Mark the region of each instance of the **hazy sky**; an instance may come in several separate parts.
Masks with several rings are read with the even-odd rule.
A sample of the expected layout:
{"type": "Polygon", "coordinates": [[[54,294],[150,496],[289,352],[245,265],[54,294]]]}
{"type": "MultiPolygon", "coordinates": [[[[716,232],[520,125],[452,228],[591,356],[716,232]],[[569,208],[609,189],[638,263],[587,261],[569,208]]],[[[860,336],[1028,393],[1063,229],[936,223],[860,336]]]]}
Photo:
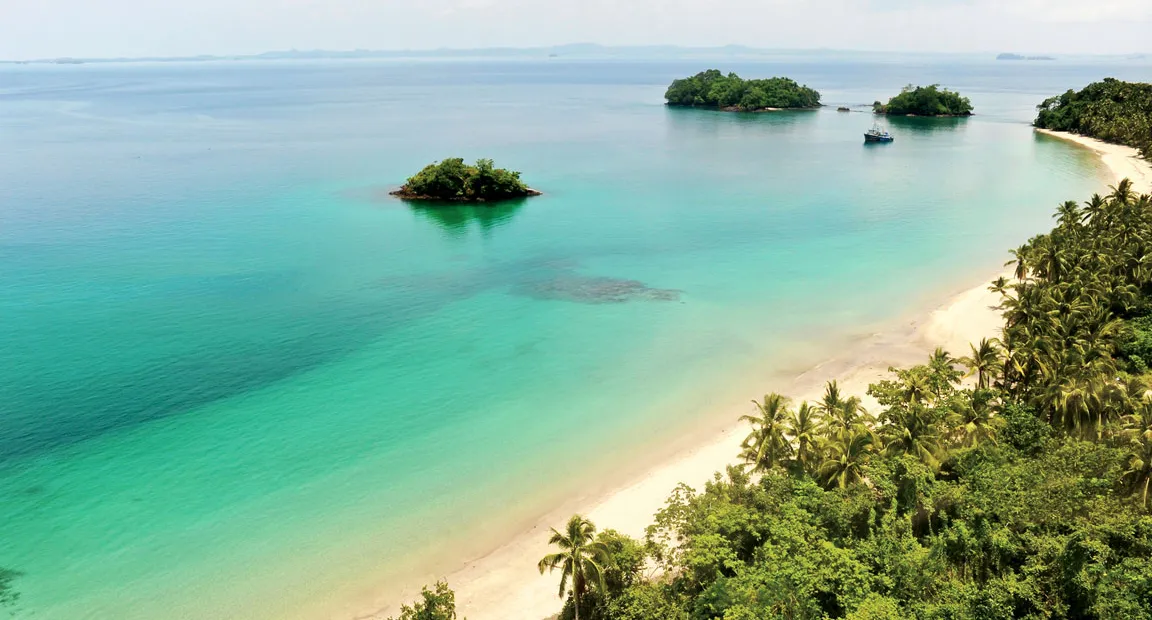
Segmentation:
{"type": "Polygon", "coordinates": [[[442,47],[536,46],[568,43],[721,45],[730,43],[773,48],[824,48],[908,51],[1005,51],[1067,53],[1115,53],[1152,52],[1152,0],[0,0],[0,58],[230,54],[286,49],[424,49],[442,47]]]}

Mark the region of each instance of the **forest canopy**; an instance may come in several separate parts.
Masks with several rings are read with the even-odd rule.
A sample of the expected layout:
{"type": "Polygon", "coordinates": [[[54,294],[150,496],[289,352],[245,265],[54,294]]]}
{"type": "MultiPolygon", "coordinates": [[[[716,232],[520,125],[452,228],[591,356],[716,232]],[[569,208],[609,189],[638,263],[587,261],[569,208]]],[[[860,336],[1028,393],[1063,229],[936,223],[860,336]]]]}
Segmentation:
{"type": "Polygon", "coordinates": [[[1124,82],[1113,78],[1107,78],[1102,81],[1091,84],[1078,92],[1070,90],[1061,95],[1047,99],[1038,106],[1038,116],[1034,124],[1038,128],[1075,133],[1138,149],[1145,158],[1152,158],[1152,84],[1124,82]]]}
{"type": "Polygon", "coordinates": [[[470,201],[496,201],[538,195],[538,191],[529,188],[520,178],[520,173],[496,167],[491,159],[479,159],[474,166],[466,165],[462,158],[450,158],[429,165],[407,180],[401,188],[391,193],[401,198],[417,200],[470,201]]]}
{"type": "Polygon", "coordinates": [[[956,92],[941,88],[938,84],[927,86],[905,86],[901,93],[890,99],[887,104],[877,101],[873,104],[874,112],[880,114],[929,116],[968,116],[972,114],[973,107],[969,99],[956,92]]]}
{"type": "Polygon", "coordinates": [[[752,111],[772,109],[806,109],[820,106],[820,93],[785,77],[776,77],[765,79],[743,79],[734,73],[724,75],[718,70],[712,69],[687,78],[674,80],[664,95],[668,105],[673,106],[714,108],[732,111],[752,111]]]}

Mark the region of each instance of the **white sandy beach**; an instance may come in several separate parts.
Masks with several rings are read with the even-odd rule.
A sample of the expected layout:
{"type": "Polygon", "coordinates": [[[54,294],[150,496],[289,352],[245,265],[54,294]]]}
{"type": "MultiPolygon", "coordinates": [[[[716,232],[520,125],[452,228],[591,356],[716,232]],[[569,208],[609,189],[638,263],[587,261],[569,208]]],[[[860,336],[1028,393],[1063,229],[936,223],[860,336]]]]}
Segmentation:
{"type": "Polygon", "coordinates": [[[1125,177],[1132,180],[1136,191],[1143,193],[1152,193],[1152,165],[1146,160],[1141,159],[1136,149],[1130,147],[1108,143],[1089,137],[1063,132],[1059,132],[1036,128],[1036,132],[1072,142],[1093,150],[1098,154],[1113,176],[1116,182],[1125,177]]]}
{"type": "MultiPolygon", "coordinates": [[[[601,528],[611,528],[639,538],[675,486],[682,481],[698,488],[716,472],[735,462],[739,444],[747,433],[746,425],[735,420],[748,411],[748,406],[729,412],[732,425],[717,435],[701,437],[701,443],[670,458],[604,495],[557,508],[534,525],[488,555],[473,560],[445,577],[456,593],[459,616],[472,620],[543,619],[558,613],[561,603],[557,596],[555,576],[540,577],[535,563],[550,550],[546,544],[548,528],[562,525],[573,512],[586,515],[601,528]]],[[[827,379],[837,379],[846,393],[863,396],[868,384],[885,376],[888,366],[918,363],[938,345],[958,356],[969,353],[968,344],[997,334],[1001,317],[992,307],[999,299],[987,289],[988,278],[953,296],[946,303],[914,320],[908,320],[890,332],[873,335],[843,358],[832,359],[780,385],[765,385],[763,389],[790,395],[797,400],[818,398],[827,379]]],[[[1044,132],[1082,145],[1099,153],[1116,180],[1125,177],[1131,178],[1140,192],[1152,192],[1152,165],[1134,157],[1136,150],[1074,135],[1044,132]]],[[[396,608],[381,610],[379,617],[384,618],[397,612],[396,608]]]]}

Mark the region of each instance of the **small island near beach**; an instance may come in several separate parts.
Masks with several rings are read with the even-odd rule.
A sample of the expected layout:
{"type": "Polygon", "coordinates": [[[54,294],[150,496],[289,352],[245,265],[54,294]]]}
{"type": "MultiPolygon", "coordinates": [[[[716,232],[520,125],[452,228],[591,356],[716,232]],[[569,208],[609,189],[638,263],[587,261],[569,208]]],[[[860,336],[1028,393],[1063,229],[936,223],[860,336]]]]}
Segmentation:
{"type": "Polygon", "coordinates": [[[674,80],[665,93],[665,97],[668,107],[695,107],[738,112],[756,112],[820,108],[820,93],[785,77],[776,77],[765,79],[743,79],[734,73],[724,75],[719,70],[711,69],[687,78],[674,80]]]}
{"type": "Polygon", "coordinates": [[[887,104],[877,101],[873,104],[873,112],[878,114],[940,117],[964,117],[973,115],[973,108],[969,98],[935,84],[928,86],[906,86],[901,93],[890,99],[887,104]]]}
{"type": "Polygon", "coordinates": [[[1112,78],[1107,78],[1102,81],[1091,84],[1078,92],[1070,90],[1061,95],[1047,99],[1038,106],[1038,115],[1033,125],[1039,129],[1077,134],[1137,149],[1144,158],[1152,160],[1152,84],[1126,82],[1112,78]]]}
{"type": "Polygon", "coordinates": [[[472,166],[465,164],[462,158],[449,158],[439,162],[430,164],[408,179],[404,185],[389,194],[405,200],[445,201],[456,202],[493,202],[542,195],[538,191],[527,186],[520,178],[520,172],[495,167],[492,159],[480,159],[472,166]]]}

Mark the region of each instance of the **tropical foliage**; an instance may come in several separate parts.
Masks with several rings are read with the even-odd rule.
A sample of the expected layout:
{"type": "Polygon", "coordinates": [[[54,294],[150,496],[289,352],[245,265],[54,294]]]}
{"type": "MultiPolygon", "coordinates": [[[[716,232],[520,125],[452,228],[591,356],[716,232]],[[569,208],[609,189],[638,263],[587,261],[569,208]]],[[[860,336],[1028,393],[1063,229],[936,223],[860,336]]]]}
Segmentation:
{"type": "Polygon", "coordinates": [[[765,395],[764,402],[753,401],[758,411],[758,415],[744,416],[740,419],[752,423],[754,430],[743,442],[741,456],[752,468],[769,470],[783,463],[793,452],[792,445],[785,433],[787,421],[797,415],[788,411],[788,400],[778,394],[765,395]]]}
{"type": "Polygon", "coordinates": [[[882,114],[929,116],[967,116],[972,114],[973,108],[970,100],[956,92],[943,88],[938,85],[922,86],[908,85],[897,95],[889,100],[887,104],[877,101],[873,104],[874,112],[882,114]]]}
{"type": "Polygon", "coordinates": [[[785,77],[775,77],[767,79],[742,79],[734,73],[724,75],[718,70],[712,69],[687,78],[674,80],[664,95],[669,106],[707,107],[731,110],[752,111],[773,108],[812,108],[820,106],[820,93],[785,77]]]}
{"type": "Polygon", "coordinates": [[[437,163],[430,164],[406,181],[405,185],[392,194],[405,198],[462,201],[483,201],[502,200],[533,195],[537,193],[526,186],[520,178],[520,173],[495,167],[492,159],[479,159],[474,166],[467,166],[461,158],[449,158],[437,163]]]}
{"type": "Polygon", "coordinates": [[[592,588],[603,591],[605,587],[605,567],[608,557],[608,549],[604,541],[596,539],[596,526],[582,516],[575,515],[570,518],[563,533],[553,528],[549,544],[558,547],[560,551],[547,555],[538,562],[540,574],[560,570],[559,597],[564,598],[571,595],[575,619],[580,620],[581,597],[592,588]]]}
{"type": "Polygon", "coordinates": [[[1137,148],[1147,158],[1152,158],[1152,84],[1124,82],[1113,78],[1107,78],[1102,81],[1091,84],[1078,92],[1070,90],[1060,96],[1049,98],[1038,106],[1038,115],[1034,125],[1039,128],[1071,132],[1137,148]]]}
{"type": "Polygon", "coordinates": [[[401,609],[401,614],[397,620],[456,620],[455,595],[444,580],[435,584],[435,589],[431,591],[426,588],[422,588],[422,599],[410,606],[405,604],[401,609]]]}

